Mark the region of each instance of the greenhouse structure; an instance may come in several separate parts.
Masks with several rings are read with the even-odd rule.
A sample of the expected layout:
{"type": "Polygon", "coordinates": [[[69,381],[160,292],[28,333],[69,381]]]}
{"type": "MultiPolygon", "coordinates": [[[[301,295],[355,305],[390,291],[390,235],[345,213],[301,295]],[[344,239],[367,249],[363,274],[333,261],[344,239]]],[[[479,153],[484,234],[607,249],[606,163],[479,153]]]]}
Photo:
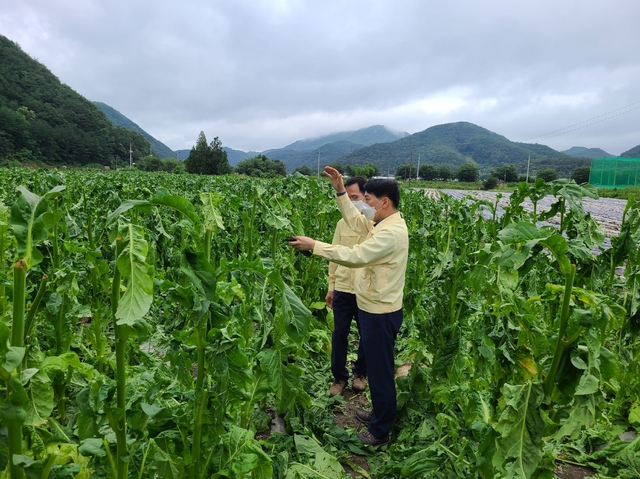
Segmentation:
{"type": "Polygon", "coordinates": [[[640,185],[640,158],[628,158],[615,157],[609,158],[592,159],[589,183],[599,188],[622,188],[640,185]]]}

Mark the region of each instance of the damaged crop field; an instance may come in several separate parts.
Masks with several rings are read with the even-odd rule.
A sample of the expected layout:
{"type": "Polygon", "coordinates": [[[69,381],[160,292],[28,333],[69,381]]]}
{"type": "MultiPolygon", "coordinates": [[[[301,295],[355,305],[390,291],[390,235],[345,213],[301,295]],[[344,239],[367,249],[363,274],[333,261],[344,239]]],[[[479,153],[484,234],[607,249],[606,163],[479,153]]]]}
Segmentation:
{"type": "Polygon", "coordinates": [[[368,393],[329,397],[332,314],[325,306],[327,263],[318,257],[305,257],[282,243],[286,236],[303,235],[329,242],[340,216],[330,184],[298,175],[280,179],[253,179],[120,171],[104,172],[1,169],[0,174],[0,472],[12,478],[140,478],[544,478],[563,477],[632,478],[640,476],[640,441],[635,432],[640,425],[640,205],[632,199],[625,203],[617,229],[604,228],[583,206],[597,197],[595,189],[563,181],[522,185],[504,202],[443,195],[435,199],[421,190],[403,189],[400,210],[410,231],[403,325],[396,342],[398,415],[388,444],[377,448],[362,445],[355,433],[362,429],[353,416],[356,407],[368,405],[368,393]]]}

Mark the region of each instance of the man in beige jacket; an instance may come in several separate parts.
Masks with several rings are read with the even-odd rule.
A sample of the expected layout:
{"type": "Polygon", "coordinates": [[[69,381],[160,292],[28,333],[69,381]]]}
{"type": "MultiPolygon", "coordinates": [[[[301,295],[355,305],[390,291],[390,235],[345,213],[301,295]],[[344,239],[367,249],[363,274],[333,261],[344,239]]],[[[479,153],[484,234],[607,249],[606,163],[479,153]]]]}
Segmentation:
{"type": "Polygon", "coordinates": [[[369,424],[368,430],[357,435],[362,442],[369,445],[378,445],[388,442],[390,429],[394,423],[397,403],[394,372],[394,345],[403,317],[402,305],[408,250],[408,233],[405,221],[398,212],[400,197],[397,182],[389,180],[371,180],[365,184],[365,202],[371,209],[360,211],[349,201],[340,172],[327,166],[324,173],[329,177],[336,192],[337,202],[345,221],[353,231],[365,235],[365,241],[350,248],[339,245],[331,245],[306,237],[298,236],[290,245],[301,251],[311,250],[316,255],[345,266],[358,268],[354,286],[357,301],[361,336],[367,361],[368,378],[373,406],[373,411],[357,411],[357,419],[369,424]]]}
{"type": "MultiPolygon", "coordinates": [[[[346,386],[349,378],[349,372],[346,366],[347,362],[348,343],[352,320],[356,322],[359,332],[358,309],[354,288],[355,276],[358,270],[329,261],[328,290],[325,299],[326,305],[334,311],[334,326],[332,334],[331,370],[334,377],[334,381],[329,391],[330,396],[341,394],[346,386]]],[[[352,370],[353,374],[352,389],[358,392],[364,391],[367,385],[366,372],[366,363],[362,341],[359,340],[356,360],[353,365],[352,370]]],[[[332,244],[350,247],[363,242],[365,237],[353,231],[344,220],[340,219],[335,230],[332,244]]],[[[360,177],[351,177],[345,184],[345,189],[350,200],[357,207],[363,205],[365,179],[360,177]]]]}

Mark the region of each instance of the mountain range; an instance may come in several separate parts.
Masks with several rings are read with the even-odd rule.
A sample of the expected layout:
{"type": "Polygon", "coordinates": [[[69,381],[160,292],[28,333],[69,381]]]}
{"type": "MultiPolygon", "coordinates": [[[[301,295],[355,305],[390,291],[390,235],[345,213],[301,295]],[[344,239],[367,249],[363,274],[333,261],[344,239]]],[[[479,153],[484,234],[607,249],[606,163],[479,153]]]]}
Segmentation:
{"type": "MultiPolygon", "coordinates": [[[[191,150],[173,151],[117,110],[101,102],[90,102],[63,83],[43,65],[22,51],[18,45],[0,34],[0,162],[81,165],[96,163],[106,165],[129,163],[131,145],[133,161],[152,152],[162,158],[186,158],[191,150]]],[[[475,163],[483,174],[503,164],[515,164],[522,172],[529,163],[534,169],[549,165],[565,175],[577,166],[588,164],[591,158],[614,156],[598,148],[574,147],[561,153],[545,145],[513,142],[503,136],[468,122],[458,122],[433,126],[413,134],[396,131],[381,125],[300,140],[280,148],[261,152],[268,157],[283,161],[289,172],[304,164],[314,171],[320,166],[332,163],[351,164],[375,164],[384,172],[410,162],[449,166],[454,169],[467,162],[475,163]]],[[[244,159],[256,156],[260,152],[246,152],[225,147],[231,166],[244,159]]],[[[640,157],[640,144],[620,156],[640,157]]]]}

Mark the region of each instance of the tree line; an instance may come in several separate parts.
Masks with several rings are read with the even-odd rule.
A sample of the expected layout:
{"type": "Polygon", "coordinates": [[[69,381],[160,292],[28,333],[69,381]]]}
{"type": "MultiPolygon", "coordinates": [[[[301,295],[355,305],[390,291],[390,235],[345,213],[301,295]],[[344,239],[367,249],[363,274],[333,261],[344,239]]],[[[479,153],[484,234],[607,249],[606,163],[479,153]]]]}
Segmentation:
{"type": "MultiPolygon", "coordinates": [[[[418,171],[417,166],[406,164],[400,165],[396,168],[395,176],[400,179],[419,179],[427,181],[448,181],[454,179],[461,182],[479,182],[481,177],[479,167],[472,163],[465,163],[454,171],[449,166],[443,165],[422,164],[418,171]]],[[[500,182],[509,183],[528,181],[533,181],[537,178],[541,178],[548,182],[558,179],[560,175],[558,171],[553,168],[547,167],[541,168],[535,171],[528,177],[520,173],[515,165],[507,164],[492,169],[483,181],[483,188],[490,189],[497,187],[500,182]]],[[[590,166],[578,166],[571,172],[570,177],[579,184],[588,183],[590,172],[590,166]]]]}

